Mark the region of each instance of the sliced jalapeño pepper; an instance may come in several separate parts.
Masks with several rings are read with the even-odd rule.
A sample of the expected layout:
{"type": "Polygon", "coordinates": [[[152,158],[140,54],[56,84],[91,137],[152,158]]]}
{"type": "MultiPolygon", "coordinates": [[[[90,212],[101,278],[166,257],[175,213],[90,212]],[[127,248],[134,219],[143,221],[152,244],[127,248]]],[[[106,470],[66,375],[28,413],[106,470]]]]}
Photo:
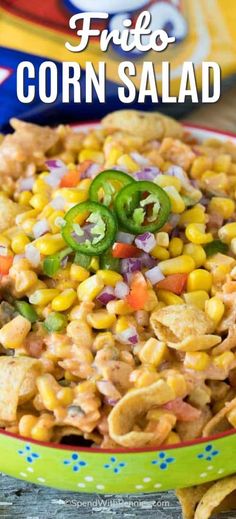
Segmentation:
{"type": "Polygon", "coordinates": [[[98,203],[90,201],[86,201],[76,205],[68,211],[64,218],[66,223],[63,227],[61,231],[63,237],[66,242],[73,250],[78,251],[89,256],[96,256],[101,254],[110,247],[114,241],[117,230],[117,225],[115,217],[108,208],[98,203]],[[82,217],[83,226],[80,225],[82,217]]]}
{"type": "Polygon", "coordinates": [[[228,251],[228,245],[224,243],[220,240],[213,240],[213,241],[205,245],[204,248],[205,251],[207,256],[211,256],[217,253],[219,253],[226,254],[228,251]]]}
{"type": "Polygon", "coordinates": [[[43,273],[50,277],[53,277],[61,267],[61,264],[64,258],[69,255],[72,251],[72,249],[68,247],[67,248],[46,258],[45,259],[43,263],[43,273]]]}
{"type": "Polygon", "coordinates": [[[163,227],[169,216],[171,209],[171,205],[169,197],[163,189],[157,185],[148,181],[138,181],[122,188],[116,197],[114,202],[115,208],[118,218],[124,227],[132,233],[137,235],[148,231],[153,233],[163,227]],[[137,193],[139,196],[139,201],[130,215],[130,208],[132,205],[132,201],[137,197],[137,193]]]}
{"type": "Polygon", "coordinates": [[[90,186],[89,192],[89,196],[90,200],[95,202],[99,202],[106,206],[110,207],[113,203],[118,191],[125,186],[135,182],[135,180],[129,175],[123,172],[115,170],[106,170],[97,175],[92,182],[90,186]]]}

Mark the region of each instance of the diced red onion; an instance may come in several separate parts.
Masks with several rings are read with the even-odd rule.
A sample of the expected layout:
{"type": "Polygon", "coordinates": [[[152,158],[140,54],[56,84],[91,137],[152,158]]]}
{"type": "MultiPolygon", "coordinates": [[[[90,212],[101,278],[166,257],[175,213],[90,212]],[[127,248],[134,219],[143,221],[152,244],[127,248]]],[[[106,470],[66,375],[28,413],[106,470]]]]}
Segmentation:
{"type": "Polygon", "coordinates": [[[174,229],[178,224],[180,219],[180,215],[176,214],[171,214],[171,215],[168,220],[168,222],[174,229]]]}
{"type": "Polygon", "coordinates": [[[153,234],[149,232],[145,232],[144,234],[136,236],[135,243],[137,247],[145,252],[149,253],[155,246],[156,244],[156,240],[154,234],[153,234]]]}
{"type": "Polygon", "coordinates": [[[121,281],[120,281],[116,284],[114,292],[115,296],[119,299],[124,299],[129,293],[129,288],[127,284],[121,281]]]}
{"type": "Polygon", "coordinates": [[[113,287],[109,286],[106,286],[100,293],[97,297],[96,299],[103,305],[106,305],[111,301],[117,298],[115,296],[113,287]]]}
{"type": "Polygon", "coordinates": [[[131,156],[134,161],[141,166],[145,166],[144,167],[149,165],[149,161],[148,159],[137,152],[133,152],[129,154],[131,155],[131,156]]]}
{"type": "Polygon", "coordinates": [[[139,259],[141,262],[141,266],[149,269],[155,266],[156,266],[157,262],[156,259],[151,256],[147,253],[146,252],[142,252],[139,257],[139,259]]]}
{"type": "Polygon", "coordinates": [[[133,326],[131,326],[124,331],[116,335],[116,336],[118,340],[119,341],[124,344],[130,344],[134,345],[137,344],[139,339],[138,336],[136,328],[133,326]]]}
{"type": "Polygon", "coordinates": [[[116,241],[120,242],[121,243],[131,244],[134,240],[135,239],[135,235],[129,233],[123,232],[118,232],[116,239],[116,241]]]}
{"type": "Polygon", "coordinates": [[[155,267],[145,272],[145,274],[146,278],[150,281],[152,285],[154,285],[165,278],[165,277],[162,272],[158,266],[155,266],[155,267]]]}
{"type": "Polygon", "coordinates": [[[88,167],[84,173],[82,174],[81,179],[88,178],[92,178],[92,179],[100,172],[101,168],[100,164],[94,163],[89,166],[88,167]]]}
{"type": "Polygon", "coordinates": [[[38,238],[43,235],[49,231],[49,227],[47,219],[41,219],[43,220],[39,220],[33,227],[33,233],[35,238],[38,238]]]}
{"type": "Polygon", "coordinates": [[[175,165],[171,166],[170,167],[166,172],[167,175],[173,176],[179,179],[180,180],[183,187],[188,190],[191,186],[188,178],[185,172],[182,167],[175,165]]]}
{"type": "Polygon", "coordinates": [[[33,176],[30,177],[21,179],[19,183],[19,188],[20,192],[25,191],[31,191],[33,187],[35,179],[35,177],[33,176]]]}
{"type": "Polygon", "coordinates": [[[46,183],[52,188],[57,188],[60,184],[61,180],[64,175],[64,172],[63,174],[59,172],[55,171],[51,173],[46,177],[45,178],[45,183],[46,183]]]}
{"type": "Polygon", "coordinates": [[[159,168],[153,167],[147,167],[142,170],[134,174],[134,178],[137,180],[146,180],[150,181],[154,180],[157,176],[161,174],[161,172],[159,168]]]}
{"type": "Polygon", "coordinates": [[[140,259],[136,258],[130,258],[126,259],[122,259],[121,262],[121,272],[125,274],[140,271],[142,266],[141,263],[140,259]]]}
{"type": "Polygon", "coordinates": [[[39,265],[41,257],[39,251],[34,245],[30,244],[26,246],[25,251],[25,256],[32,265],[36,267],[39,265]]]}
{"type": "Polygon", "coordinates": [[[0,246],[0,256],[7,256],[8,254],[8,252],[7,247],[3,246],[0,246]]]}
{"type": "Polygon", "coordinates": [[[64,162],[58,159],[50,159],[45,162],[45,163],[48,168],[50,172],[57,171],[63,171],[64,174],[67,170],[67,166],[64,163],[64,162]]]}
{"type": "Polygon", "coordinates": [[[66,202],[66,201],[63,196],[59,196],[55,197],[50,204],[51,206],[52,207],[57,210],[63,210],[65,206],[66,202]]]}

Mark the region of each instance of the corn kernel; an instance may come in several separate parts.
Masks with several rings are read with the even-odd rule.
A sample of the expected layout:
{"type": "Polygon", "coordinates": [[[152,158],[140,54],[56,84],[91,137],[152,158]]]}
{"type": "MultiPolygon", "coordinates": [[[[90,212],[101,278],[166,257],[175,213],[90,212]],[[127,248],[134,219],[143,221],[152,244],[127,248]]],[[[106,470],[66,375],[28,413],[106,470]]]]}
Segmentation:
{"type": "Polygon", "coordinates": [[[214,214],[214,213],[218,214],[223,217],[222,218],[226,219],[231,218],[235,210],[235,203],[232,199],[224,197],[213,197],[210,201],[208,206],[208,210],[214,214]]]}
{"type": "Polygon", "coordinates": [[[212,166],[212,160],[210,157],[204,156],[199,156],[201,157],[197,157],[193,162],[190,173],[191,178],[199,178],[205,171],[210,169],[212,166]]]}
{"type": "Polygon", "coordinates": [[[199,205],[187,210],[180,216],[179,225],[183,225],[195,223],[200,224],[205,224],[206,222],[206,215],[205,211],[203,207],[199,205]]]}
{"type": "Polygon", "coordinates": [[[123,280],[123,276],[115,271],[109,270],[98,270],[97,272],[97,276],[103,281],[104,285],[108,285],[114,287],[119,282],[123,280]]]}
{"type": "Polygon", "coordinates": [[[0,342],[4,348],[11,348],[16,349],[21,347],[31,328],[31,324],[29,320],[20,315],[18,315],[10,321],[3,326],[0,330],[0,342]]]}
{"type": "Polygon", "coordinates": [[[189,292],[188,292],[182,295],[186,304],[193,305],[197,307],[202,310],[206,309],[205,308],[205,302],[209,300],[209,296],[207,292],[204,290],[195,290],[197,291],[189,292]]]}
{"type": "Polygon", "coordinates": [[[117,163],[119,166],[127,168],[127,170],[134,173],[138,171],[140,168],[140,166],[127,154],[123,154],[125,155],[121,155],[117,161],[117,163]]]}
{"type": "Polygon", "coordinates": [[[214,296],[206,302],[205,307],[205,311],[209,318],[213,320],[216,326],[220,322],[223,316],[225,311],[225,307],[224,304],[220,298],[216,296],[214,296]]]}
{"type": "Polygon", "coordinates": [[[93,301],[96,297],[101,291],[104,287],[104,284],[100,278],[95,274],[94,275],[85,280],[79,285],[77,293],[80,301],[93,301]]]}
{"type": "Polygon", "coordinates": [[[170,291],[162,289],[158,289],[157,292],[158,299],[163,302],[167,305],[175,305],[184,304],[184,303],[183,299],[179,296],[170,291]]]}
{"type": "Polygon", "coordinates": [[[214,366],[220,369],[223,369],[228,371],[230,368],[235,359],[235,358],[234,354],[230,351],[227,351],[213,358],[213,362],[214,366]]]}
{"type": "Polygon", "coordinates": [[[60,233],[52,235],[53,234],[47,233],[33,242],[33,245],[38,249],[41,254],[46,255],[46,256],[51,255],[59,251],[64,247],[65,247],[65,243],[60,233]]]}
{"type": "Polygon", "coordinates": [[[98,310],[87,315],[87,320],[90,325],[94,328],[99,330],[103,329],[110,328],[115,324],[116,320],[116,318],[114,314],[110,314],[105,310],[98,310]]]}
{"type": "Polygon", "coordinates": [[[167,383],[171,388],[175,394],[176,398],[184,398],[188,392],[187,388],[187,384],[185,379],[183,375],[179,373],[174,373],[176,374],[171,374],[167,376],[167,383]]]}
{"type": "Polygon", "coordinates": [[[86,149],[81,150],[79,154],[79,163],[81,163],[85,161],[86,160],[91,160],[97,163],[102,164],[104,163],[104,155],[102,152],[94,150],[95,149],[84,148],[86,149]]]}
{"type": "Polygon", "coordinates": [[[191,242],[199,245],[208,243],[212,241],[213,237],[211,233],[206,233],[205,230],[205,225],[203,224],[199,224],[193,223],[187,225],[185,232],[187,239],[191,242]]]}
{"type": "Polygon", "coordinates": [[[85,280],[90,276],[90,272],[84,268],[78,265],[74,264],[72,264],[70,270],[70,276],[73,281],[76,281],[81,282],[85,280]]]}
{"type": "Polygon", "coordinates": [[[136,388],[140,388],[148,386],[152,384],[158,380],[159,379],[159,375],[158,374],[153,372],[143,371],[143,373],[140,369],[140,374],[136,380],[135,381],[135,386],[136,388]]]}
{"type": "Polygon", "coordinates": [[[58,289],[38,289],[29,297],[29,301],[31,304],[38,305],[46,305],[49,303],[60,293],[58,289]]]}
{"type": "Polygon", "coordinates": [[[31,437],[31,431],[38,421],[38,419],[36,416],[24,414],[20,419],[19,424],[19,434],[24,437],[31,437]]]}
{"type": "Polygon", "coordinates": [[[6,237],[2,234],[0,234],[0,246],[2,246],[8,248],[9,248],[11,241],[6,237]]]}
{"type": "Polygon", "coordinates": [[[22,205],[29,205],[29,203],[32,197],[32,193],[29,191],[24,191],[20,193],[19,200],[19,204],[22,205]]]}
{"type": "Polygon", "coordinates": [[[184,362],[184,366],[188,369],[193,369],[197,371],[200,371],[205,370],[209,367],[211,360],[209,355],[205,352],[187,352],[185,356],[184,362]]]}
{"type": "Polygon", "coordinates": [[[92,257],[89,267],[90,270],[96,273],[99,269],[99,261],[98,257],[94,257],[96,256],[92,257]]]}
{"type": "Polygon", "coordinates": [[[24,253],[25,249],[25,246],[30,243],[30,241],[24,232],[20,232],[12,239],[11,246],[12,249],[15,254],[20,254],[24,253]]]}
{"type": "Polygon", "coordinates": [[[105,168],[109,168],[117,164],[118,159],[121,157],[122,153],[122,151],[118,148],[112,148],[109,153],[106,159],[105,166],[105,168]]]}
{"type": "Polygon", "coordinates": [[[29,219],[34,218],[36,218],[38,214],[38,210],[34,209],[27,211],[16,216],[15,221],[18,226],[21,226],[23,222],[24,222],[29,219]]]}
{"type": "Polygon", "coordinates": [[[122,315],[126,315],[134,312],[134,310],[126,301],[120,300],[116,301],[111,301],[107,304],[106,308],[109,313],[111,314],[122,315]]]}
{"type": "Polygon", "coordinates": [[[31,435],[32,439],[43,442],[49,442],[52,436],[52,430],[48,428],[47,429],[43,423],[41,426],[40,421],[32,428],[31,433],[31,435]]]}
{"type": "Polygon", "coordinates": [[[204,290],[208,293],[211,289],[212,285],[212,274],[206,270],[200,269],[196,269],[191,272],[188,277],[187,284],[187,292],[192,292],[196,290],[204,290]]]}
{"type": "Polygon", "coordinates": [[[31,218],[22,223],[21,226],[22,230],[24,231],[26,235],[31,236],[33,235],[33,229],[38,220],[31,218]]]}
{"type": "Polygon", "coordinates": [[[179,273],[189,273],[194,270],[195,265],[194,261],[190,256],[186,255],[182,255],[175,258],[172,258],[165,261],[161,261],[158,265],[164,275],[167,275],[179,273]]]}
{"type": "Polygon", "coordinates": [[[230,243],[232,239],[236,237],[236,222],[231,222],[233,223],[229,223],[220,228],[218,232],[219,238],[224,242],[229,244],[230,243]]]}
{"type": "Polygon", "coordinates": [[[139,353],[139,358],[143,364],[144,363],[150,364],[156,367],[160,365],[165,359],[168,352],[168,348],[164,342],[161,342],[154,338],[150,338],[144,345],[139,353]]]}
{"type": "Polygon", "coordinates": [[[48,204],[49,200],[47,195],[45,194],[40,194],[38,193],[33,196],[30,201],[30,205],[35,209],[37,210],[41,210],[48,204]]]}
{"type": "Polygon", "coordinates": [[[156,245],[152,250],[150,253],[152,257],[153,257],[160,260],[165,260],[169,259],[170,255],[168,250],[162,246],[158,245],[156,245]]]}
{"type": "Polygon", "coordinates": [[[183,251],[183,245],[184,247],[183,240],[177,237],[173,237],[170,241],[169,246],[169,252],[171,257],[176,257],[181,255],[183,251]]]}
{"type": "MultiPolygon", "coordinates": [[[[124,316],[122,316],[118,318],[116,323],[115,332],[117,334],[121,333],[125,331],[129,328],[131,323],[130,322],[129,318],[124,316]]],[[[111,315],[113,315],[112,313],[111,315]]]]}
{"type": "MultiPolygon", "coordinates": [[[[143,310],[147,312],[151,312],[158,306],[158,302],[156,293],[155,292],[152,288],[149,288],[148,291],[148,298],[144,305],[143,310]]],[[[162,304],[161,302],[160,304],[162,304]]]]}
{"type": "Polygon", "coordinates": [[[191,256],[195,263],[195,267],[198,268],[202,266],[205,263],[206,259],[206,254],[204,248],[200,245],[198,245],[193,243],[189,243],[183,246],[183,254],[187,254],[187,255],[191,256]]]}
{"type": "Polygon", "coordinates": [[[161,187],[163,188],[168,187],[175,187],[175,188],[178,192],[180,191],[182,186],[181,183],[180,179],[179,179],[176,177],[168,175],[162,174],[163,175],[158,175],[155,180],[155,183],[161,187]]]}
{"type": "Polygon", "coordinates": [[[67,288],[53,299],[51,304],[52,310],[57,311],[64,311],[70,308],[75,301],[77,296],[76,291],[71,288],[67,288]]]}
{"type": "Polygon", "coordinates": [[[64,218],[64,212],[59,210],[58,211],[54,211],[48,218],[48,222],[51,229],[52,233],[58,233],[60,230],[60,225],[58,225],[58,219],[60,218],[64,218]]]}
{"type": "Polygon", "coordinates": [[[60,389],[57,394],[57,398],[59,402],[62,406],[67,406],[71,404],[74,398],[74,394],[73,389],[68,387],[63,387],[65,388],[60,389]]]}
{"type": "Polygon", "coordinates": [[[48,184],[46,184],[43,178],[37,177],[35,181],[34,182],[32,190],[34,194],[49,194],[50,190],[50,188],[48,184]]]}
{"type": "Polygon", "coordinates": [[[88,194],[87,190],[84,190],[76,188],[62,188],[57,190],[56,190],[52,196],[53,199],[59,196],[63,197],[69,204],[72,204],[81,203],[87,200],[88,196],[88,194]]]}
{"type": "Polygon", "coordinates": [[[229,170],[231,165],[232,160],[231,155],[227,154],[220,154],[215,158],[213,167],[214,171],[221,173],[221,172],[228,173],[229,170]]]}
{"type": "Polygon", "coordinates": [[[169,236],[167,232],[158,232],[155,237],[156,237],[156,244],[162,247],[168,247],[169,245],[169,236]]]}
{"type": "Polygon", "coordinates": [[[183,212],[185,209],[185,204],[183,199],[174,186],[168,186],[164,188],[164,189],[168,196],[170,200],[171,204],[171,209],[173,213],[178,214],[183,213],[183,212]]]}
{"type": "Polygon", "coordinates": [[[181,442],[181,438],[180,437],[176,432],[172,431],[171,431],[168,436],[165,440],[165,445],[173,445],[177,444],[181,442]]]}

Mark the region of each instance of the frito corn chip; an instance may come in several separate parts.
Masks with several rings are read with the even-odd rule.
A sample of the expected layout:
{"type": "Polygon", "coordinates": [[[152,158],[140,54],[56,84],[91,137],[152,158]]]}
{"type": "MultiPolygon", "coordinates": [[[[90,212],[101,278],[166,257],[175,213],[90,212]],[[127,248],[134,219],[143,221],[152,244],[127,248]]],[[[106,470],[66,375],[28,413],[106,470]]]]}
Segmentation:
{"type": "Polygon", "coordinates": [[[189,336],[185,338],[185,339],[178,343],[168,342],[168,346],[175,349],[180,351],[187,352],[207,350],[220,343],[221,341],[221,337],[216,335],[189,335],[189,336]]]}
{"type": "Polygon", "coordinates": [[[236,407],[236,398],[235,398],[229,402],[226,402],[224,407],[210,420],[204,428],[202,432],[202,436],[205,437],[213,435],[224,431],[230,428],[228,422],[226,418],[227,413],[236,407]]]}
{"type": "Polygon", "coordinates": [[[196,507],[206,492],[212,485],[212,483],[205,483],[205,484],[192,487],[189,488],[177,489],[176,494],[182,507],[183,519],[194,519],[194,515],[196,507]]]}
{"type": "Polygon", "coordinates": [[[159,309],[151,314],[150,323],[158,339],[163,341],[176,343],[186,338],[190,335],[193,336],[193,335],[197,336],[211,333],[214,329],[214,325],[204,312],[195,306],[184,304],[182,305],[172,305],[159,309]]]}
{"type": "Polygon", "coordinates": [[[236,490],[236,476],[231,476],[217,482],[208,489],[201,499],[197,507],[195,512],[194,519],[207,519],[211,516],[213,511],[223,502],[226,497],[236,490]]]}
{"type": "Polygon", "coordinates": [[[20,400],[24,401],[27,400],[29,395],[34,394],[34,382],[32,374],[32,369],[35,375],[35,369],[40,369],[39,361],[35,359],[26,357],[21,357],[13,358],[9,356],[2,356],[0,359],[0,420],[6,421],[10,422],[16,420],[16,413],[18,404],[20,400]]]}
{"type": "Polygon", "coordinates": [[[212,352],[213,355],[219,355],[236,347],[236,326],[234,323],[229,329],[227,337],[222,341],[222,343],[215,347],[212,352]]]}
{"type": "Polygon", "coordinates": [[[137,446],[138,447],[152,443],[155,439],[155,433],[152,432],[138,431],[133,430],[137,419],[142,415],[145,415],[150,408],[154,406],[160,406],[175,398],[174,392],[166,382],[162,380],[160,380],[149,386],[129,392],[118,402],[111,412],[108,418],[109,432],[111,438],[120,445],[127,447],[137,446]]]}

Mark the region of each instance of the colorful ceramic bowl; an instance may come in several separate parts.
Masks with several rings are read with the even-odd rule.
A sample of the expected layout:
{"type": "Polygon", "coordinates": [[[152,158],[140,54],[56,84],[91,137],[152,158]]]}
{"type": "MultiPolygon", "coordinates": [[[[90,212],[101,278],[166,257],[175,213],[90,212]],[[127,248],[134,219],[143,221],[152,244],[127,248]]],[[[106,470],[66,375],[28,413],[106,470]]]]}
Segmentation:
{"type": "MultiPolygon", "coordinates": [[[[236,472],[236,460],[233,454],[236,447],[236,431],[217,435],[213,437],[157,449],[152,448],[127,450],[123,449],[105,450],[50,444],[25,439],[2,431],[0,435],[0,471],[17,478],[30,482],[69,491],[95,493],[137,493],[161,491],[195,485],[218,479],[236,472]]],[[[186,125],[189,131],[200,140],[210,137],[216,137],[224,141],[229,139],[236,143],[236,135],[223,133],[194,126],[186,125]]]]}

